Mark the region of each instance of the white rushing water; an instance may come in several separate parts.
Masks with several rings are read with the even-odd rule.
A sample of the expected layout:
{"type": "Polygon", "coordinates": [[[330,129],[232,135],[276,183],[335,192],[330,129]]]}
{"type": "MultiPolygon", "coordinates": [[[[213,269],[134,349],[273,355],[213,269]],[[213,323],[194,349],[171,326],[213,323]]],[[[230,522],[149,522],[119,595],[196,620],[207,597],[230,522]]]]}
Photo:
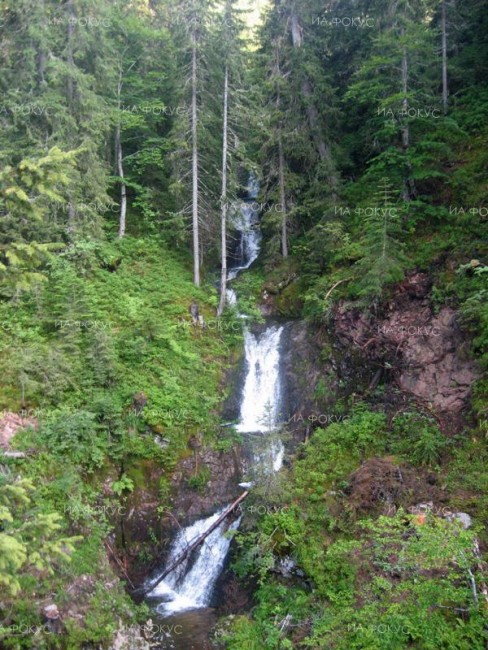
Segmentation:
{"type": "Polygon", "coordinates": [[[256,210],[254,209],[253,204],[243,202],[233,218],[234,226],[240,233],[240,241],[237,251],[237,255],[240,262],[238,266],[236,266],[229,270],[227,277],[228,281],[234,279],[242,271],[248,269],[259,256],[262,236],[258,226],[256,210]]]}
{"type": "Polygon", "coordinates": [[[247,369],[241,405],[240,421],[236,428],[240,433],[255,433],[260,434],[260,439],[252,446],[256,447],[252,454],[252,464],[267,474],[277,471],[282,467],[284,452],[283,443],[271,434],[280,426],[280,412],[282,401],[280,375],[280,353],[279,349],[283,327],[270,326],[258,337],[247,331],[245,333],[245,354],[247,369]]]}
{"type": "MultiPolygon", "coordinates": [[[[160,598],[163,602],[156,608],[160,613],[169,614],[180,611],[207,606],[211,596],[214,585],[222,569],[231,541],[231,537],[224,534],[228,530],[234,530],[238,528],[240,521],[240,517],[229,526],[224,522],[212,532],[190,557],[185,558],[170,574],[149,593],[149,597],[160,598]]],[[[208,518],[199,520],[179,532],[172,544],[166,564],[171,564],[184,550],[191,543],[212,526],[225,509],[225,507],[208,518]]]]}
{"type": "Polygon", "coordinates": [[[270,431],[276,428],[278,412],[280,408],[279,345],[283,328],[270,326],[258,337],[247,331],[245,333],[245,357],[248,368],[244,386],[241,407],[241,420],[237,428],[239,432],[263,432],[270,431]]]}
{"type": "MultiPolygon", "coordinates": [[[[279,414],[281,406],[280,357],[280,344],[283,327],[269,326],[259,336],[245,330],[245,355],[247,372],[243,388],[239,422],[236,429],[252,438],[252,469],[268,474],[281,469],[284,455],[284,444],[273,435],[279,424],[279,414]]],[[[230,525],[225,521],[209,535],[201,545],[149,593],[149,597],[162,600],[156,609],[163,615],[209,606],[215,584],[223,568],[231,540],[225,531],[236,530],[241,522],[239,518],[230,525]]],[[[228,279],[232,280],[242,271],[250,267],[259,255],[261,243],[261,233],[259,229],[258,215],[252,204],[243,202],[234,219],[234,225],[241,234],[237,255],[238,264],[229,270],[228,279]]],[[[225,509],[225,507],[208,518],[202,519],[181,530],[172,543],[166,566],[174,562],[189,544],[209,529],[225,509]]],[[[259,184],[256,178],[251,174],[247,190],[249,199],[257,198],[259,190],[259,184]]],[[[227,291],[227,303],[235,306],[237,299],[235,291],[229,287],[227,291]]]]}

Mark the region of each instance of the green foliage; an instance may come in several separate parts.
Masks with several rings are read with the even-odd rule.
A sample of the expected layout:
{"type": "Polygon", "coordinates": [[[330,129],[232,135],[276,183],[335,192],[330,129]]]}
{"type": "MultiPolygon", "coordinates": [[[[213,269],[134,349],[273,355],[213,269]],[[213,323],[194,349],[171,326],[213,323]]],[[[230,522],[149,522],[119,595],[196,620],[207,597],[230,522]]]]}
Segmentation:
{"type": "Polygon", "coordinates": [[[33,499],[35,489],[33,483],[28,479],[12,479],[0,477],[0,583],[5,590],[7,596],[14,596],[21,591],[21,577],[30,572],[45,572],[49,575],[53,575],[56,569],[69,560],[75,544],[81,538],[64,536],[61,516],[55,512],[39,512],[33,499]]]}
{"type": "Polygon", "coordinates": [[[416,465],[434,466],[438,464],[442,451],[446,449],[448,442],[444,435],[440,432],[437,423],[434,419],[415,413],[405,412],[395,419],[392,433],[391,448],[394,453],[403,455],[406,460],[416,465]]]}
{"type": "MultiPolygon", "coordinates": [[[[229,647],[289,647],[308,648],[398,650],[414,646],[426,650],[434,650],[441,643],[446,647],[483,647],[483,604],[474,600],[470,580],[472,574],[478,585],[482,579],[473,543],[477,534],[431,512],[424,521],[399,509],[393,516],[370,517],[354,522],[347,519],[347,477],[366,459],[389,452],[404,456],[408,463],[437,465],[449,448],[434,419],[416,412],[405,412],[393,420],[391,431],[387,431],[387,420],[383,414],[372,412],[361,402],[347,420],[315,430],[285,481],[286,487],[273,496],[280,509],[260,516],[250,531],[236,535],[239,551],[233,567],[238,575],[251,577],[258,582],[257,605],[250,618],[239,618],[229,624],[224,636],[229,647]],[[275,573],[281,557],[292,557],[304,577],[282,581],[275,573]],[[287,615],[291,626],[280,634],[281,624],[287,615]],[[305,631],[296,637],[296,629],[305,631]]],[[[465,441],[456,449],[449,483],[454,487],[470,465],[466,486],[481,495],[486,492],[483,469],[486,444],[465,441]]],[[[475,502],[462,500],[457,505],[471,511],[475,502]]],[[[481,514],[486,507],[483,498],[479,505],[481,514]]]]}
{"type": "Polygon", "coordinates": [[[74,151],[66,153],[55,147],[44,156],[36,160],[24,159],[16,167],[6,166],[0,175],[0,281],[3,285],[3,295],[17,295],[23,291],[29,290],[37,284],[46,281],[46,277],[41,271],[52,258],[52,252],[62,247],[59,243],[35,241],[37,229],[42,229],[48,219],[53,204],[63,202],[70,179],[69,175],[75,165],[75,156],[80,152],[74,151]]]}
{"type": "Polygon", "coordinates": [[[363,244],[364,255],[357,265],[360,276],[359,289],[360,295],[371,297],[374,300],[378,300],[382,294],[385,285],[402,279],[406,260],[400,238],[402,233],[397,206],[393,203],[392,193],[388,179],[384,178],[380,184],[378,193],[379,199],[375,204],[375,208],[369,211],[365,219],[365,234],[363,244]]]}
{"type": "Polygon", "coordinates": [[[132,492],[134,489],[134,484],[133,480],[129,477],[127,475],[123,474],[121,478],[112,484],[112,491],[119,496],[125,491],[132,492]]]}
{"type": "Polygon", "coordinates": [[[195,474],[188,479],[188,487],[203,493],[211,477],[211,473],[209,467],[203,467],[195,474]]]}
{"type": "MultiPolygon", "coordinates": [[[[208,435],[208,445],[217,444],[219,389],[222,372],[241,337],[226,328],[197,328],[192,325],[188,307],[195,299],[206,321],[214,318],[214,289],[195,290],[183,262],[157,240],[136,240],[129,237],[115,245],[81,240],[53,259],[46,269],[47,281],[34,292],[20,296],[16,302],[0,302],[1,322],[5,324],[0,341],[0,364],[3,378],[2,407],[15,412],[27,405],[37,412],[39,425],[17,435],[16,446],[29,452],[28,459],[22,461],[22,473],[32,481],[36,500],[52,520],[31,515],[27,508],[19,507],[19,516],[25,515],[25,527],[19,535],[12,529],[17,522],[2,524],[3,546],[8,553],[1,570],[10,592],[19,574],[26,594],[62,594],[76,577],[87,574],[94,585],[115,580],[112,572],[102,568],[105,558],[103,540],[114,531],[119,505],[137,496],[145,481],[143,461],[162,474],[159,506],[167,510],[170,492],[167,478],[179,459],[187,453],[187,443],[197,428],[208,435]],[[72,554],[72,566],[60,570],[61,560],[53,559],[56,576],[48,575],[44,557],[60,548],[70,550],[63,531],[65,521],[71,534],[85,538],[72,554]],[[22,582],[39,573],[42,578],[39,586],[22,582]],[[37,524],[37,542],[30,533],[30,519],[37,524]],[[136,395],[144,395],[144,406],[133,403],[136,395]],[[159,446],[154,440],[156,435],[165,442],[159,446]],[[36,563],[41,569],[28,562],[31,554],[36,563]]],[[[90,619],[83,629],[71,619],[65,643],[88,643],[89,639],[111,640],[114,616],[109,603],[100,604],[95,598],[83,603],[83,615],[90,619]]],[[[20,610],[23,594],[19,591],[9,600],[14,612],[13,621],[26,621],[20,610]]],[[[113,593],[117,610],[126,618],[128,607],[118,586],[113,593]]],[[[210,477],[207,469],[196,477],[195,489],[202,489],[210,477]]],[[[31,615],[36,622],[39,615],[33,602],[31,615]]]]}
{"type": "MultiPolygon", "coordinates": [[[[196,433],[215,449],[228,452],[239,439],[230,428],[218,436],[223,372],[241,344],[240,318],[230,309],[215,328],[216,291],[210,284],[195,290],[188,271],[188,203],[191,185],[188,74],[193,36],[196,40],[201,246],[208,270],[215,267],[219,251],[219,211],[224,61],[230,74],[229,194],[238,195],[239,177],[253,169],[261,182],[263,248],[266,262],[236,280],[240,311],[253,320],[263,320],[257,306],[265,290],[279,315],[305,316],[317,325],[331,327],[336,302],[349,298],[378,307],[409,268],[425,271],[435,279],[431,297],[435,308],[453,307],[468,342],[464,350],[485,364],[488,329],[485,228],[488,94],[485,85],[487,8],[478,0],[457,3],[414,0],[321,3],[317,0],[281,0],[266,9],[253,46],[241,42],[241,20],[232,0],[225,4],[225,21],[218,22],[222,8],[202,0],[145,2],[0,0],[0,91],[0,343],[1,407],[13,411],[40,408],[39,425],[17,434],[12,444],[28,453],[21,461],[5,459],[0,476],[0,617],[3,625],[40,624],[40,605],[54,597],[65,613],[80,601],[80,619],[66,615],[67,636],[6,638],[0,628],[0,645],[13,648],[111,647],[119,617],[128,620],[133,607],[114,580],[103,546],[116,521],[103,510],[129,501],[148,488],[145,472],[158,474],[159,513],[168,510],[172,471],[196,433]],[[441,114],[441,7],[447,9],[448,114],[441,114]],[[128,196],[128,238],[113,242],[123,184],[128,196]],[[280,167],[283,174],[290,258],[278,261],[282,220],[280,167]],[[187,309],[195,300],[208,327],[194,327],[187,309]],[[344,29],[347,16],[373,20],[373,28],[344,29]],[[111,151],[118,140],[124,179],[111,151]],[[293,272],[295,280],[283,292],[281,282],[293,272]]],[[[486,531],[464,531],[431,514],[424,524],[400,511],[395,517],[357,520],[348,505],[349,478],[366,460],[391,454],[435,480],[452,505],[472,513],[476,522],[487,519],[486,382],[482,378],[473,389],[473,427],[450,441],[431,417],[410,411],[388,419],[377,404],[391,395],[383,385],[372,396],[375,412],[357,403],[347,421],[316,430],[278,480],[259,481],[249,504],[265,504],[265,515],[243,517],[234,570],[257,587],[253,612],[230,621],[223,639],[230,650],[259,648],[481,650],[486,632],[481,602],[473,597],[472,582],[483,583],[473,537],[486,531]],[[295,578],[284,580],[278,573],[283,559],[298,563],[295,578]]],[[[211,474],[205,466],[189,479],[188,486],[203,492],[211,474]]],[[[326,401],[327,376],[317,384],[313,400],[326,401]]],[[[150,559],[142,546],[137,555],[150,559]]]]}
{"type": "Polygon", "coordinates": [[[108,439],[107,432],[96,421],[96,414],[81,410],[74,413],[61,413],[52,422],[41,428],[39,435],[39,443],[46,446],[49,452],[60,457],[69,458],[73,463],[90,471],[102,466],[108,446],[108,439]]]}

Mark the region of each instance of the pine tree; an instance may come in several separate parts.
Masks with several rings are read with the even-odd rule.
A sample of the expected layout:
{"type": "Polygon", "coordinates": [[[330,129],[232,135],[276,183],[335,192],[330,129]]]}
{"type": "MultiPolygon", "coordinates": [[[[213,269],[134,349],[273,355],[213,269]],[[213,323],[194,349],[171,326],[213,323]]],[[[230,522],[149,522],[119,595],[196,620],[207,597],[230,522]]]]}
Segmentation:
{"type": "Polygon", "coordinates": [[[66,198],[78,151],[64,152],[55,147],[47,155],[37,159],[24,159],[15,167],[7,166],[0,174],[0,278],[5,284],[5,291],[16,294],[23,290],[28,290],[35,284],[44,280],[44,275],[38,271],[49,260],[50,252],[63,247],[63,242],[40,241],[50,232],[46,227],[53,205],[66,203],[66,198]]]}
{"type": "Polygon", "coordinates": [[[360,295],[368,297],[376,304],[381,296],[385,285],[402,279],[406,262],[406,258],[403,250],[401,222],[397,204],[393,200],[394,194],[387,178],[382,178],[380,182],[375,207],[365,211],[364,236],[362,244],[363,252],[363,257],[357,264],[359,276],[360,295]]]}
{"type": "Polygon", "coordinates": [[[386,5],[381,1],[377,3],[377,23],[381,30],[379,36],[373,37],[370,56],[364,61],[346,95],[347,100],[353,103],[355,113],[358,105],[365,108],[362,118],[365,136],[375,154],[370,164],[371,173],[375,172],[377,181],[387,172],[395,183],[403,186],[402,195],[405,202],[417,197],[415,182],[415,164],[416,146],[427,118],[422,117],[424,111],[435,111],[441,105],[435,93],[438,80],[431,76],[432,65],[437,60],[432,32],[429,28],[428,6],[426,0],[398,0],[386,5]]]}
{"type": "Polygon", "coordinates": [[[0,583],[3,587],[2,595],[8,598],[20,593],[20,576],[34,569],[53,575],[57,566],[68,561],[75,548],[74,544],[82,538],[76,537],[66,538],[61,533],[62,529],[61,516],[57,513],[40,513],[32,501],[34,486],[29,479],[5,479],[0,476],[0,583]]]}

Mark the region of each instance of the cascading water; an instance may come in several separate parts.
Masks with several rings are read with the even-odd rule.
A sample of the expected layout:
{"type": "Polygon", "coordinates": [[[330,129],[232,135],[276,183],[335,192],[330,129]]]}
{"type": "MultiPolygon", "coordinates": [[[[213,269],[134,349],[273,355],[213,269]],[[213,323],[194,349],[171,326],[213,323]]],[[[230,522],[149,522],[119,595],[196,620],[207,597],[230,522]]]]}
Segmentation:
{"type": "MultiPolygon", "coordinates": [[[[260,444],[250,444],[252,460],[251,465],[268,474],[281,468],[284,452],[283,443],[272,435],[278,426],[281,402],[280,357],[279,347],[283,327],[268,326],[259,336],[245,330],[245,342],[246,376],[243,389],[238,430],[250,438],[258,438],[260,444]]],[[[149,593],[149,598],[160,600],[156,611],[165,616],[209,606],[215,584],[223,568],[230,544],[230,537],[226,532],[238,529],[240,518],[230,525],[224,520],[220,526],[210,533],[202,544],[149,593]]],[[[253,202],[259,191],[258,180],[251,174],[249,181],[247,201],[243,202],[237,215],[234,219],[234,227],[239,231],[240,237],[237,254],[237,264],[231,267],[228,274],[228,280],[232,280],[243,270],[249,268],[259,255],[261,242],[261,233],[259,229],[259,215],[253,202]]],[[[211,527],[225,509],[196,522],[179,532],[172,544],[166,566],[170,566],[185,548],[211,527]]],[[[226,295],[229,304],[236,304],[236,294],[230,287],[226,295]]]]}
{"type": "Polygon", "coordinates": [[[240,239],[237,251],[237,258],[240,263],[229,270],[227,278],[229,280],[235,279],[240,272],[249,268],[259,255],[262,237],[258,225],[258,215],[253,202],[249,203],[243,202],[234,217],[234,227],[239,231],[240,239]]]}
{"type": "MultiPolygon", "coordinates": [[[[281,405],[281,392],[279,363],[280,359],[279,347],[283,327],[270,326],[258,337],[247,331],[245,333],[245,357],[248,368],[244,386],[241,407],[241,418],[236,430],[244,433],[272,433],[277,427],[279,420],[279,412],[281,405]]],[[[282,464],[284,449],[282,442],[271,437],[270,444],[263,449],[253,452],[253,464],[262,468],[265,473],[279,470],[282,464]]]]}
{"type": "MultiPolygon", "coordinates": [[[[230,537],[223,534],[227,528],[224,521],[220,526],[210,533],[200,548],[198,555],[193,561],[188,557],[175,568],[164,581],[158,584],[150,594],[151,598],[157,598],[163,601],[157,608],[160,613],[169,614],[184,610],[207,606],[210,599],[213,587],[222,569],[231,541],[230,537]]],[[[190,544],[211,527],[225,509],[223,509],[206,519],[199,520],[178,533],[171,547],[167,562],[170,565],[184,550],[190,544]]],[[[236,530],[240,522],[240,518],[230,525],[227,530],[236,530]]]]}

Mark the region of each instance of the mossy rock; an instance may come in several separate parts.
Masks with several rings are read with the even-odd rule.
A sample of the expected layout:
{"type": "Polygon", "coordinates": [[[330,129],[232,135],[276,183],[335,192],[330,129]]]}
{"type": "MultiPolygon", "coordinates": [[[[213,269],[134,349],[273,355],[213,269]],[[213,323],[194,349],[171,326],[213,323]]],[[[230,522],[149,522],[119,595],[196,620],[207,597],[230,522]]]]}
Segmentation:
{"type": "Polygon", "coordinates": [[[279,315],[294,318],[300,317],[303,307],[303,292],[299,282],[293,282],[281,291],[281,293],[275,298],[275,304],[279,315]]]}

